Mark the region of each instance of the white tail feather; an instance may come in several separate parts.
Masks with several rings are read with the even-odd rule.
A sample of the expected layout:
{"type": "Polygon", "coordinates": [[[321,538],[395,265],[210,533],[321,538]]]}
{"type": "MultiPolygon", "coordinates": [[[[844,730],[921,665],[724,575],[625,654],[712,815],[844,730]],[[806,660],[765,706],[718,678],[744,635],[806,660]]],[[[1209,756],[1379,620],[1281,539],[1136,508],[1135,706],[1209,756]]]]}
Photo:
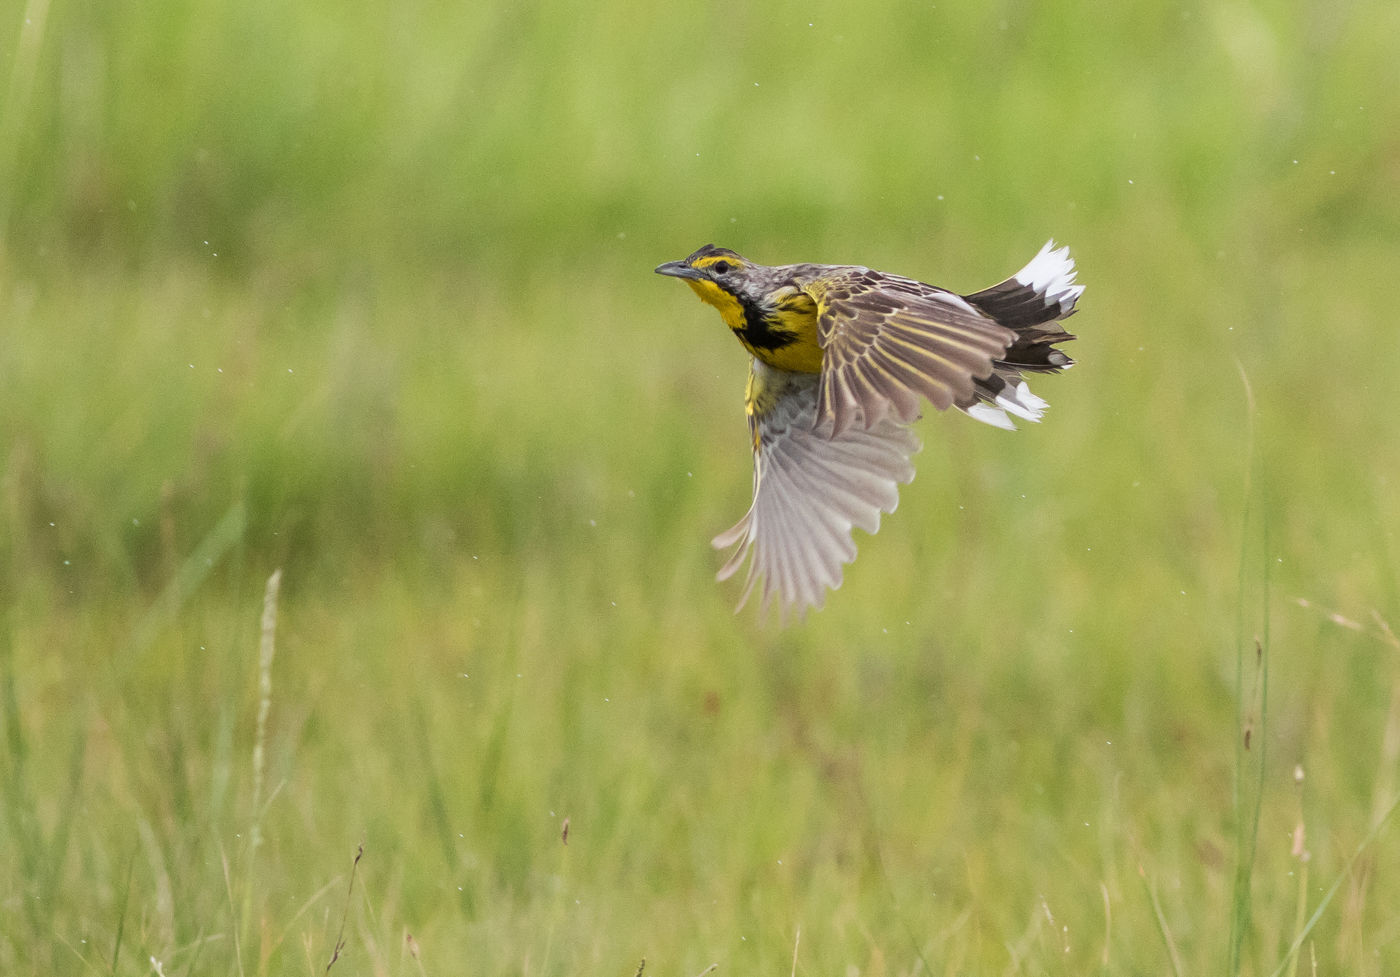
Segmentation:
{"type": "Polygon", "coordinates": [[[1018,282],[1044,296],[1046,306],[1059,303],[1061,316],[1068,314],[1084,291],[1084,286],[1075,284],[1076,268],[1067,246],[1055,248],[1053,239],[1046,243],[1034,258],[1014,276],[1018,282]]]}

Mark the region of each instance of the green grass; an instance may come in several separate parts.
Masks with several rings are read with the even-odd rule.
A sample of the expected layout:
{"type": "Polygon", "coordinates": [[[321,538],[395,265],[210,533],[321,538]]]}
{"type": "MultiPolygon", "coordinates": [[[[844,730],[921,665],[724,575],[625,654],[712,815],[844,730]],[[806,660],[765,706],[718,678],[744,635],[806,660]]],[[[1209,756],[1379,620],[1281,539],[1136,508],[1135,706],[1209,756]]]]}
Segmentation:
{"type": "Polygon", "coordinates": [[[1393,66],[1395,4],[1313,5],[723,5],[161,2],[26,3],[0,16],[0,974],[316,974],[371,974],[636,974],[791,974],[815,975],[1240,973],[1393,973],[1400,965],[1400,874],[1391,811],[1400,759],[1400,621],[1392,288],[1400,247],[1400,97],[1393,66]],[[740,399],[745,357],[711,311],[649,269],[713,239],[760,260],[856,261],[970,290],[1013,272],[1051,235],[1072,245],[1087,291],[1075,325],[1079,368],[1036,389],[1054,404],[1044,424],[1009,435],[951,416],[924,419],[919,474],[824,611],[787,630],[731,611],[737,588],[714,584],[709,537],[741,515],[751,483],[740,399]],[[269,697],[259,669],[264,587],[282,570],[269,697]]]}

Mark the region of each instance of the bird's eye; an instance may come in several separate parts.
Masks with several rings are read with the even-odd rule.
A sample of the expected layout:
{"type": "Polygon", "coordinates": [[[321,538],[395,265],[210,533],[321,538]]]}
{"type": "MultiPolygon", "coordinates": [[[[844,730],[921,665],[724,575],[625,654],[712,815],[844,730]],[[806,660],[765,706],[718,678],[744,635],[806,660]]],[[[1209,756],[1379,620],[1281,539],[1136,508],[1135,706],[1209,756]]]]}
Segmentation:
{"type": "Polygon", "coordinates": [[[718,275],[722,275],[726,274],[731,270],[731,266],[729,262],[721,260],[712,265],[713,272],[718,275]]]}

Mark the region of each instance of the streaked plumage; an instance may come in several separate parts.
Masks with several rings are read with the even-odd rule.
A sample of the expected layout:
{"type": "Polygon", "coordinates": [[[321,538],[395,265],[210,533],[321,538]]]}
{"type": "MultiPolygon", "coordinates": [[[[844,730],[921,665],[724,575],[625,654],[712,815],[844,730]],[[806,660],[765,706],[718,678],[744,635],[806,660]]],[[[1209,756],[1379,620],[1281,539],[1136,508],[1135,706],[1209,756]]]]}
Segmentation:
{"type": "Polygon", "coordinates": [[[1056,249],[1052,240],[1014,277],[969,296],[858,266],[760,266],[729,250],[708,245],[683,260],[662,264],[656,272],[681,278],[706,302],[715,306],[753,358],[745,401],[755,453],[754,502],[743,520],[714,540],[716,548],[736,547],[718,575],[724,581],[752,555],[740,609],[762,579],[762,601],[778,600],[785,612],[823,606],[826,591],[840,586],[844,566],[856,557],[852,528],[876,532],[881,515],[895,510],[898,485],[913,479],[912,457],[920,443],[907,426],[919,417],[922,399],[941,411],[953,406],[986,423],[1014,430],[1013,416],[1036,422],[1047,405],[1026,386],[1024,374],[1066,370],[1073,361],[1054,344],[1074,339],[1056,324],[1074,312],[1081,291],[1067,247],[1056,249]]]}

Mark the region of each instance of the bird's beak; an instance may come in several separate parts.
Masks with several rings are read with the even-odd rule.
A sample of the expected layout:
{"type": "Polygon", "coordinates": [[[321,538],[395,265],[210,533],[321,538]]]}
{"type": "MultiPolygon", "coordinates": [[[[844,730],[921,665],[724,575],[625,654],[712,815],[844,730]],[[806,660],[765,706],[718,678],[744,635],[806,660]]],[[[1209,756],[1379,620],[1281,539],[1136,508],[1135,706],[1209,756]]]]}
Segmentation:
{"type": "Polygon", "coordinates": [[[680,260],[663,263],[655,269],[655,273],[667,276],[691,280],[699,280],[706,277],[704,273],[680,260]]]}

